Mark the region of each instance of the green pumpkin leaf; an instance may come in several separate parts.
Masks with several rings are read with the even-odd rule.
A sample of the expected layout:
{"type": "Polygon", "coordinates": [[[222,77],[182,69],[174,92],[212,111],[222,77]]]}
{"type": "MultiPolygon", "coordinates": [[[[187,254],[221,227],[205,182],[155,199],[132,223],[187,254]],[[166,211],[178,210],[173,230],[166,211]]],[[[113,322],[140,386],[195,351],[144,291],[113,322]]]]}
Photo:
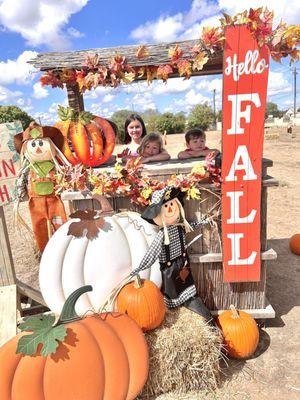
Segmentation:
{"type": "Polygon", "coordinates": [[[92,114],[89,112],[85,111],[81,111],[79,114],[79,118],[80,122],[84,125],[89,124],[94,118],[93,114],[92,114]]]}
{"type": "Polygon", "coordinates": [[[59,342],[62,342],[65,338],[67,334],[66,327],[63,325],[53,326],[55,319],[55,315],[40,315],[38,316],[32,316],[25,319],[25,320],[19,327],[21,331],[30,331],[33,333],[26,335],[22,336],[19,341],[16,352],[17,354],[21,353],[27,355],[35,355],[37,352],[38,345],[42,343],[41,355],[46,356],[56,352],[59,342]]]}

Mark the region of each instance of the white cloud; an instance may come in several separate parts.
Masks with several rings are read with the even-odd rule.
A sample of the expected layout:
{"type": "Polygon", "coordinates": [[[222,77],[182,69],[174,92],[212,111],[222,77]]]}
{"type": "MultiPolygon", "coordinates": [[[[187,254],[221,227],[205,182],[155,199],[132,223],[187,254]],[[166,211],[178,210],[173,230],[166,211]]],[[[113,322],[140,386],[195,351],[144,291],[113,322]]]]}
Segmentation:
{"type": "Polygon", "coordinates": [[[72,27],[71,27],[67,29],[68,34],[72,37],[77,38],[84,37],[85,35],[83,33],[72,27]]]}
{"type": "Polygon", "coordinates": [[[106,95],[112,92],[116,93],[117,90],[118,92],[118,88],[116,89],[117,88],[99,86],[93,90],[88,91],[84,94],[84,98],[87,99],[95,99],[99,98],[102,99],[104,95],[106,95]]]}
{"type": "Polygon", "coordinates": [[[283,73],[279,72],[274,72],[270,71],[269,74],[268,84],[268,88],[267,92],[268,96],[274,96],[283,93],[287,93],[292,91],[292,84],[286,79],[285,78],[283,73]]]}
{"type": "Polygon", "coordinates": [[[36,121],[42,125],[54,125],[57,120],[53,115],[45,112],[34,112],[32,116],[36,121]]]}
{"type": "Polygon", "coordinates": [[[203,89],[204,89],[212,93],[215,88],[216,92],[221,93],[222,91],[222,78],[216,78],[211,80],[203,79],[199,78],[201,79],[199,83],[196,86],[196,88],[200,90],[203,89]]]}
{"type": "Polygon", "coordinates": [[[16,60],[12,60],[8,59],[6,62],[2,61],[0,63],[0,84],[5,84],[3,85],[15,83],[21,85],[28,84],[35,78],[34,71],[36,71],[32,65],[27,63],[27,61],[34,58],[38,54],[33,51],[25,51],[21,54],[20,54],[16,60]]]}
{"type": "Polygon", "coordinates": [[[115,97],[115,96],[111,94],[107,94],[103,97],[102,101],[103,103],[107,103],[112,101],[115,97]]]}
{"type": "Polygon", "coordinates": [[[152,91],[154,95],[168,94],[175,93],[180,93],[185,92],[190,89],[191,89],[194,83],[191,79],[189,80],[185,80],[182,78],[172,78],[174,79],[169,79],[165,85],[162,81],[156,82],[156,84],[152,91]]]}
{"type": "Polygon", "coordinates": [[[274,10],[274,25],[277,25],[281,18],[289,24],[298,24],[300,17],[300,4],[298,0],[247,0],[243,1],[231,0],[220,0],[216,3],[211,0],[194,0],[189,10],[185,13],[178,13],[174,15],[161,16],[156,20],[147,22],[139,26],[131,32],[130,36],[139,42],[153,42],[172,41],[190,39],[196,39],[200,37],[203,26],[216,26],[220,25],[219,18],[222,18],[222,11],[232,15],[250,8],[257,8],[261,6],[267,6],[269,10],[274,10]]]}
{"type": "Polygon", "coordinates": [[[267,6],[269,10],[274,10],[274,23],[277,24],[282,18],[285,23],[291,24],[298,24],[300,17],[300,2],[297,0],[245,0],[241,1],[233,0],[219,0],[219,4],[220,8],[231,15],[244,11],[245,9],[256,8],[263,6],[267,6]]]}
{"type": "Polygon", "coordinates": [[[42,86],[40,82],[36,82],[33,86],[34,94],[33,92],[33,97],[37,99],[40,99],[48,97],[49,93],[47,89],[46,88],[42,86]]]}
{"type": "Polygon", "coordinates": [[[0,103],[2,102],[7,104],[7,103],[11,102],[15,102],[15,99],[23,94],[19,91],[12,91],[2,86],[0,86],[0,103]]]}
{"type": "Polygon", "coordinates": [[[130,37],[140,42],[146,43],[147,42],[166,42],[176,40],[178,34],[182,31],[183,27],[183,14],[179,13],[173,16],[162,16],[156,21],[149,21],[133,30],[130,35],[130,37]]]}
{"type": "Polygon", "coordinates": [[[200,15],[202,20],[203,19],[211,16],[219,12],[219,8],[217,4],[212,1],[208,0],[194,0],[192,3],[191,9],[189,11],[186,15],[184,19],[186,25],[192,24],[200,19],[199,17],[200,15]]]}
{"type": "Polygon", "coordinates": [[[211,99],[205,96],[202,95],[204,94],[195,91],[195,89],[191,89],[185,96],[185,100],[187,104],[192,106],[206,102],[210,102],[211,100],[211,99]]]}
{"type": "Polygon", "coordinates": [[[69,20],[72,15],[78,12],[87,4],[88,0],[69,0],[65,1],[57,0],[3,0],[0,6],[0,23],[8,30],[21,34],[30,46],[38,46],[44,44],[49,47],[56,50],[62,50],[69,47],[69,43],[68,34],[63,31],[69,20]]]}
{"type": "Polygon", "coordinates": [[[132,99],[128,99],[127,102],[129,102],[135,110],[144,111],[150,109],[156,110],[157,108],[152,95],[151,93],[137,93],[132,99]]]}
{"type": "Polygon", "coordinates": [[[92,114],[99,116],[103,118],[110,118],[113,113],[118,110],[118,107],[114,104],[108,107],[104,107],[104,109],[101,104],[97,103],[94,103],[90,105],[89,110],[92,114]]]}

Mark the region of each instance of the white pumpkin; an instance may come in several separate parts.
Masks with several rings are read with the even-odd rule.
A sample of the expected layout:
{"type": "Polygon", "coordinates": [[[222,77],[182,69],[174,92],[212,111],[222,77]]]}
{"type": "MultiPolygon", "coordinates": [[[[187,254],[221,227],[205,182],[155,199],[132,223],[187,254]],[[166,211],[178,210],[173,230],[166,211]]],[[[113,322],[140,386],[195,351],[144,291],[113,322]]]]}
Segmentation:
{"type": "MultiPolygon", "coordinates": [[[[84,285],[92,285],[94,291],[86,293],[76,302],[76,311],[80,316],[89,310],[98,311],[111,291],[134,269],[138,266],[153,240],[157,232],[157,228],[142,219],[138,213],[132,212],[124,212],[104,218],[105,222],[104,229],[100,229],[97,237],[91,240],[84,237],[78,238],[67,234],[70,224],[79,219],[71,219],[59,228],[50,239],[44,250],[41,260],[39,278],[41,292],[48,307],[59,315],[67,297],[75,290],[84,285]]],[[[151,280],[160,288],[162,283],[159,263],[157,260],[150,269],[141,272],[140,277],[151,280]]]]}

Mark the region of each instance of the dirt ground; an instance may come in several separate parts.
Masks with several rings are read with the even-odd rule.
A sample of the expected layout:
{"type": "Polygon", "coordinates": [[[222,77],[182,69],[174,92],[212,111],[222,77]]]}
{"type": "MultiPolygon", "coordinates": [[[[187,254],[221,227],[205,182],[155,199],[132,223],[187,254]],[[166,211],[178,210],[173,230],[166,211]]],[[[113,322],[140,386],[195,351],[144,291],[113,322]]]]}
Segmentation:
{"type": "MultiPolygon", "coordinates": [[[[276,261],[269,262],[268,268],[267,291],[267,296],[276,312],[276,318],[267,321],[261,332],[258,350],[252,359],[245,361],[229,361],[227,366],[223,364],[222,373],[222,381],[218,390],[210,395],[187,397],[191,399],[262,399],[287,400],[300,399],[300,256],[293,255],[290,251],[288,246],[289,238],[295,233],[300,233],[300,210],[299,206],[300,190],[300,129],[294,132],[296,137],[292,138],[286,135],[285,131],[278,129],[269,129],[265,137],[264,148],[264,157],[273,160],[274,166],[268,170],[268,174],[278,179],[280,186],[268,189],[268,222],[267,233],[270,247],[277,251],[278,257],[276,261]]],[[[5,211],[15,266],[18,278],[34,287],[38,287],[38,263],[34,261],[28,239],[23,234],[19,234],[12,228],[12,217],[11,206],[6,206],[5,211]]],[[[184,135],[170,135],[167,140],[167,149],[174,157],[184,145],[184,135]]],[[[207,137],[207,146],[220,148],[220,132],[208,132],[207,137]]],[[[26,203],[21,205],[21,215],[26,215],[26,203]]]]}

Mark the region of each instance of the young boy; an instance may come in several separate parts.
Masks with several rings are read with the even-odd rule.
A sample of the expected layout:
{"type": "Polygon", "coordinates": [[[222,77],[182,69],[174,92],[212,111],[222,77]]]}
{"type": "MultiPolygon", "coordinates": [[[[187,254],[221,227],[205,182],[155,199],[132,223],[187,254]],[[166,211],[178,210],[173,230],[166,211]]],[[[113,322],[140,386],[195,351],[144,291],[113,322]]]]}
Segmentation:
{"type": "Polygon", "coordinates": [[[206,136],[204,131],[198,128],[194,128],[187,131],[185,135],[186,149],[178,153],[178,159],[187,159],[192,158],[205,157],[209,153],[216,149],[209,149],[206,145],[206,136]]]}

